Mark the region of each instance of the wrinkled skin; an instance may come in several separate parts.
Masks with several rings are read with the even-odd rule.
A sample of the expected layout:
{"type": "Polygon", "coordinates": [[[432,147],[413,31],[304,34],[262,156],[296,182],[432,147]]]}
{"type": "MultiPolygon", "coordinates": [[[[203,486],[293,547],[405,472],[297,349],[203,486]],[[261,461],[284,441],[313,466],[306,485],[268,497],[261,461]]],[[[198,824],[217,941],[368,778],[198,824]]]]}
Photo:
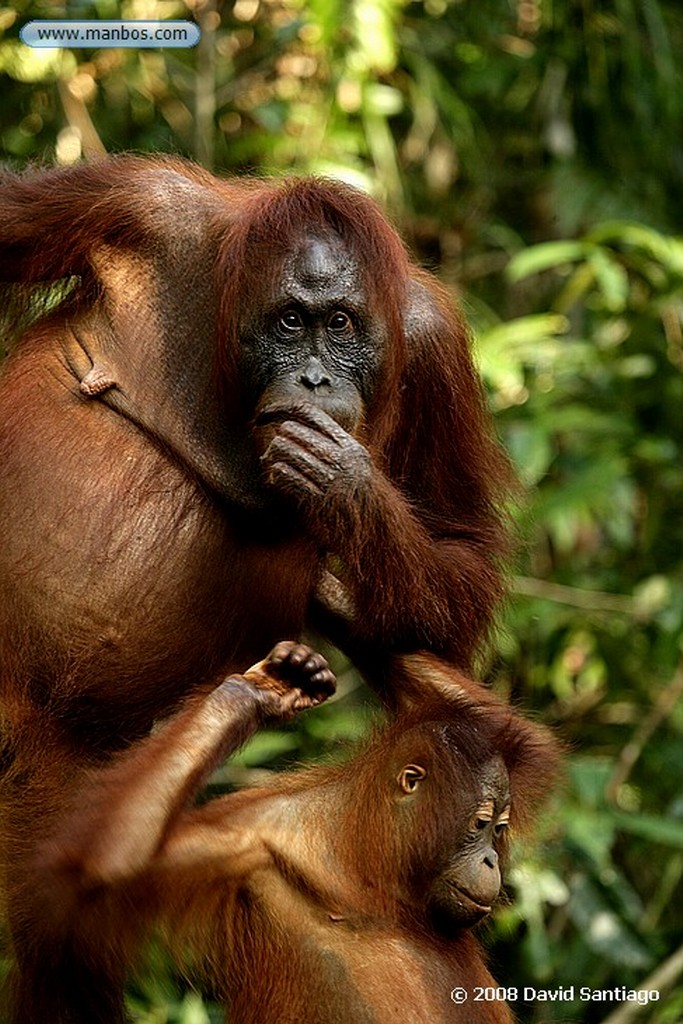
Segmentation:
{"type": "Polygon", "coordinates": [[[476,790],[472,794],[477,796],[476,806],[465,820],[466,827],[452,844],[454,851],[448,858],[429,888],[428,898],[436,917],[445,927],[474,924],[488,913],[499,894],[501,886],[500,851],[510,815],[510,785],[507,771],[501,758],[497,757],[479,767],[476,790]]]}
{"type": "Polygon", "coordinates": [[[382,325],[368,314],[368,298],[361,284],[360,268],[347,247],[332,235],[321,237],[305,237],[296,243],[284,263],[281,279],[273,289],[268,302],[244,327],[241,366],[242,378],[247,389],[258,396],[261,410],[270,406],[291,407],[306,402],[324,410],[351,436],[359,432],[365,410],[371,407],[385,355],[386,339],[382,325]]]}
{"type": "MultiPolygon", "coordinates": [[[[335,495],[338,505],[342,494],[372,488],[372,458],[357,436],[362,434],[365,410],[372,407],[384,354],[385,341],[378,325],[367,317],[367,297],[359,284],[359,268],[350,253],[331,236],[320,238],[303,238],[286,261],[281,281],[263,315],[245,333],[242,363],[244,385],[260,395],[255,423],[266,485],[295,499],[314,533],[328,533],[316,512],[335,495]]],[[[320,536],[321,543],[329,543],[332,537],[320,536]]]]}

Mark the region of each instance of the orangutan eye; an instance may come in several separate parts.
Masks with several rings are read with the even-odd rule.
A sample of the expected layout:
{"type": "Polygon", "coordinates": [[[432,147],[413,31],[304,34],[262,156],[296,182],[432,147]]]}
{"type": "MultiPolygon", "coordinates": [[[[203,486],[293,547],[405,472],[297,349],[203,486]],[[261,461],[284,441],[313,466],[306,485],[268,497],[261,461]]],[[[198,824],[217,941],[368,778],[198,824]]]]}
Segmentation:
{"type": "Polygon", "coordinates": [[[403,768],[397,779],[400,788],[406,794],[410,794],[414,793],[420,783],[426,776],[426,770],[419,765],[410,764],[403,768]]]}
{"type": "Polygon", "coordinates": [[[283,312],[279,318],[279,326],[286,332],[295,332],[299,331],[303,328],[303,324],[301,316],[294,308],[283,312]]]}
{"type": "Polygon", "coordinates": [[[472,832],[481,831],[490,827],[494,818],[494,804],[492,800],[485,800],[478,808],[472,819],[470,828],[472,832]]]}
{"type": "Polygon", "coordinates": [[[509,825],[510,812],[510,808],[506,808],[499,816],[494,826],[494,834],[498,836],[502,835],[509,825]]]}
{"type": "Polygon", "coordinates": [[[351,326],[351,321],[349,315],[342,311],[336,311],[330,318],[328,322],[328,328],[332,333],[341,334],[347,331],[351,326]]]}

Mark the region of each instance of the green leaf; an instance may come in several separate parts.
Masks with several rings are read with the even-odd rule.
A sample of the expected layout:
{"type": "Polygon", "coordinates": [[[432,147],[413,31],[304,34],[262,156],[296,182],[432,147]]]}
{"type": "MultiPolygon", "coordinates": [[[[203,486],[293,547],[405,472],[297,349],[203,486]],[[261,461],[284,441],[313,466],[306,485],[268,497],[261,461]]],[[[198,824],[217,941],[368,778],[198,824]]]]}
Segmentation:
{"type": "Polygon", "coordinates": [[[477,349],[483,359],[492,353],[505,351],[509,355],[511,350],[534,352],[538,344],[551,339],[554,345],[556,338],[566,333],[569,327],[569,320],[563,315],[552,313],[544,313],[521,317],[495,325],[479,335],[477,342],[477,349]]]}
{"type": "Polygon", "coordinates": [[[572,884],[572,898],[568,905],[568,912],[576,925],[581,931],[588,946],[601,956],[620,966],[636,969],[646,969],[652,963],[652,957],[640,939],[628,928],[602,896],[601,891],[584,875],[577,875],[572,884]]]}
{"type": "Polygon", "coordinates": [[[590,255],[588,260],[594,272],[596,283],[602,294],[607,309],[613,313],[619,313],[626,307],[629,295],[629,280],[625,269],[606,249],[596,248],[590,255]]]}
{"type": "Polygon", "coordinates": [[[611,863],[611,852],[616,829],[606,812],[598,812],[577,807],[567,809],[567,814],[565,828],[567,841],[574,846],[589,860],[596,870],[602,870],[611,863]]]}
{"type": "Polygon", "coordinates": [[[666,267],[669,271],[678,275],[683,275],[683,240],[663,234],[650,227],[637,223],[612,220],[595,226],[586,236],[586,241],[604,246],[606,244],[628,246],[645,252],[666,267]]]}
{"type": "Polygon", "coordinates": [[[620,830],[639,836],[652,842],[683,849],[683,821],[666,818],[658,818],[653,815],[639,814],[630,815],[625,813],[615,812],[612,816],[615,824],[620,830]]]}
{"type": "Polygon", "coordinates": [[[604,793],[613,772],[613,762],[607,758],[586,757],[576,756],[570,761],[569,772],[573,788],[579,800],[593,808],[602,808],[604,804],[604,793]]]}
{"type": "Polygon", "coordinates": [[[231,758],[232,763],[250,767],[260,766],[297,749],[298,741],[295,734],[272,730],[257,733],[242,750],[231,758]]]}
{"type": "Polygon", "coordinates": [[[525,422],[518,422],[511,427],[507,434],[507,446],[526,486],[532,486],[539,482],[548,470],[555,453],[555,449],[548,434],[538,425],[525,422]]]}
{"type": "Polygon", "coordinates": [[[588,258],[594,247],[589,243],[578,240],[567,240],[543,243],[524,250],[516,254],[509,262],[506,269],[507,276],[512,282],[516,282],[524,278],[544,271],[588,258]]]}

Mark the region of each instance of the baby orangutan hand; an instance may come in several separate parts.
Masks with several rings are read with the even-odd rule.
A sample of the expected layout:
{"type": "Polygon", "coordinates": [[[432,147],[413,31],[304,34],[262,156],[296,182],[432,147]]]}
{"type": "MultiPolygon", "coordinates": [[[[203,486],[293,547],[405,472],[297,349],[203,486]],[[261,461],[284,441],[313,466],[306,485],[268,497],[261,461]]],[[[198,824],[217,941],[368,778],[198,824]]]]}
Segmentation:
{"type": "Polygon", "coordinates": [[[261,692],[263,711],[266,717],[289,718],[300,712],[320,704],[335,692],[336,679],[325,658],[306,644],[290,641],[282,641],[275,646],[267,658],[248,669],[244,674],[244,679],[261,692]]]}

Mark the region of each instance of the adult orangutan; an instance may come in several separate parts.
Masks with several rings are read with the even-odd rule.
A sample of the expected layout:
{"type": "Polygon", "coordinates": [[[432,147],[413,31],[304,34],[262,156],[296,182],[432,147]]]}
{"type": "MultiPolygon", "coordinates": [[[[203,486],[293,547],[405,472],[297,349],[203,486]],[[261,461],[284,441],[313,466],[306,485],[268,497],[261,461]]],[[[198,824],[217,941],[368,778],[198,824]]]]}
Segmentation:
{"type": "Polygon", "coordinates": [[[40,975],[30,1019],[111,1024],[119,1019],[106,1001],[112,982],[119,984],[151,924],[162,921],[182,968],[190,949],[195,970],[228,1006],[230,1024],[510,1024],[513,1018],[504,1002],[489,999],[495,985],[471,928],[488,913],[499,894],[508,832],[537,806],[557,765],[552,739],[470,681],[429,656],[411,656],[396,667],[394,683],[403,691],[398,715],[348,763],[281,775],[263,788],[241,791],[191,810],[186,806],[214,766],[265,722],[301,711],[328,696],[334,680],[323,660],[301,644],[280,644],[266,661],[195,699],[151,736],[132,746],[92,778],[80,801],[41,848],[39,868],[52,978],[63,982],[56,989],[44,986],[40,975]],[[101,972],[98,991],[79,985],[78,964],[101,972]],[[467,994],[463,1003],[450,998],[455,989],[467,994]],[[421,700],[411,706],[409,685],[421,700]]]}
{"type": "Polygon", "coordinates": [[[493,437],[462,321],[435,282],[413,266],[397,236],[369,197],[340,184],[308,178],[281,182],[222,181],[181,160],[127,157],[4,179],[0,188],[0,273],[19,320],[29,324],[8,358],[0,389],[0,685],[5,772],[2,799],[9,918],[18,967],[14,977],[16,1022],[44,960],[31,850],[87,769],[138,738],[183,698],[256,659],[282,636],[299,637],[309,621],[334,635],[339,621],[317,597],[330,568],[354,609],[351,627],[338,635],[362,652],[427,648],[466,668],[488,630],[501,589],[500,560],[507,543],[499,508],[508,484],[507,464],[493,437]]]}

